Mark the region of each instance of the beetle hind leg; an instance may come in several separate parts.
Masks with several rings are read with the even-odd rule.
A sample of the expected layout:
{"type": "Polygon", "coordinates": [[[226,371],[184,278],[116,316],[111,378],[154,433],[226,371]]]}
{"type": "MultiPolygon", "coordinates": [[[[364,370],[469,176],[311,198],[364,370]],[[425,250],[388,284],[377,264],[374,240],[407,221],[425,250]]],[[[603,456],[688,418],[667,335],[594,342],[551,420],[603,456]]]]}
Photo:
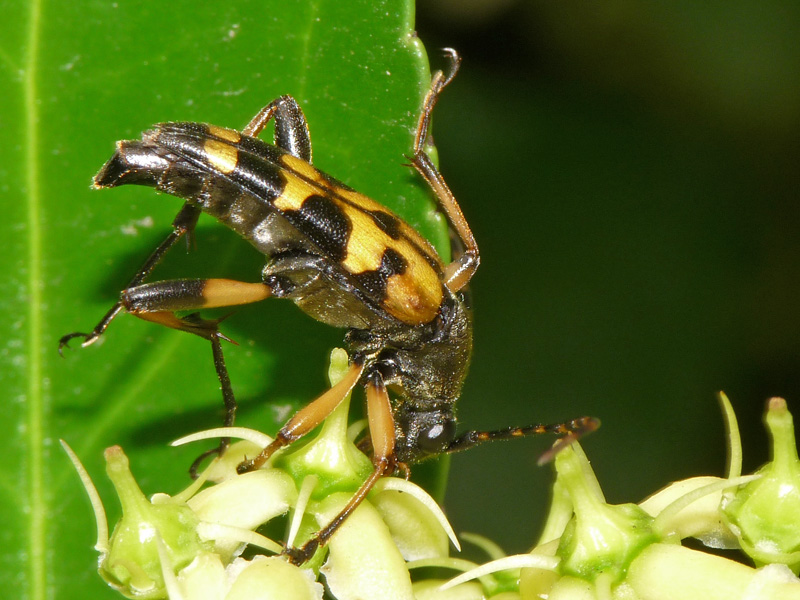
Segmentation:
{"type": "MultiPolygon", "coordinates": [[[[271,295],[271,289],[263,283],[250,283],[226,279],[180,279],[153,282],[122,290],[120,303],[121,307],[140,319],[196,335],[210,341],[216,374],[220,384],[225,410],[224,426],[233,426],[237,405],[222,351],[221,340],[232,341],[219,331],[218,325],[222,319],[203,319],[195,312],[183,317],[176,316],[175,311],[238,305],[264,300],[271,295]]],[[[194,478],[202,461],[211,454],[221,454],[228,448],[230,438],[221,438],[219,446],[200,455],[191,465],[190,473],[194,478]]]]}
{"type": "MultiPolygon", "coordinates": [[[[201,212],[200,208],[193,204],[186,202],[173,221],[173,230],[157,248],[153,251],[128,284],[127,288],[132,288],[139,285],[152,271],[160,262],[172,246],[176,244],[185,235],[187,240],[191,240],[198,219],[201,212]]],[[[124,309],[122,301],[117,301],[90,333],[74,332],[61,337],[59,341],[58,352],[63,355],[63,349],[69,346],[69,342],[76,338],[84,338],[81,347],[86,347],[94,343],[101,337],[112,321],[124,309]]]]}

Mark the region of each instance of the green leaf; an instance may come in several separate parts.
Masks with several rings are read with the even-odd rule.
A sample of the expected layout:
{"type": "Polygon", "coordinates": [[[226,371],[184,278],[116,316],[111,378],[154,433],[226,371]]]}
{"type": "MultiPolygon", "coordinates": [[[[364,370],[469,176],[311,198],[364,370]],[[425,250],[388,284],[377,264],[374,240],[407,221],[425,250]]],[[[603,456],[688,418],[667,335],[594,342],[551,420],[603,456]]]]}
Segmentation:
{"type": "MultiPolygon", "coordinates": [[[[33,1],[0,3],[0,75],[4,92],[0,98],[0,189],[4,202],[1,288],[4,401],[0,405],[2,466],[0,589],[13,598],[113,598],[94,571],[94,526],[84,492],[56,440],[63,437],[83,460],[105,498],[113,498],[102,468],[102,448],[118,443],[124,446],[145,492],[175,492],[193,458],[204,448],[169,449],[164,444],[179,435],[220,423],[222,409],[208,345],[205,341],[121,315],[98,344],[57,354],[58,339],[65,333],[90,330],[110,306],[141,262],[165,235],[181,202],[143,188],[91,191],[90,178],[111,154],[115,140],[135,138],[153,123],[168,120],[194,120],[241,128],[260,107],[281,94],[293,94],[304,108],[311,130],[316,166],[393,208],[441,247],[447,235],[427,190],[403,162],[412,145],[416,115],[430,78],[423,46],[413,33],[413,3],[371,0],[243,1],[202,5],[186,0],[164,3],[143,2],[45,3],[33,1]]],[[[341,342],[341,333],[310,320],[289,303],[270,302],[237,310],[224,324],[224,332],[240,344],[224,348],[239,403],[239,424],[271,429],[289,410],[324,390],[327,350],[341,342]]],[[[173,250],[154,278],[221,276],[257,281],[263,259],[251,247],[209,219],[200,219],[196,251],[173,250]]],[[[117,506],[108,506],[112,522],[119,513],[117,506]]]]}

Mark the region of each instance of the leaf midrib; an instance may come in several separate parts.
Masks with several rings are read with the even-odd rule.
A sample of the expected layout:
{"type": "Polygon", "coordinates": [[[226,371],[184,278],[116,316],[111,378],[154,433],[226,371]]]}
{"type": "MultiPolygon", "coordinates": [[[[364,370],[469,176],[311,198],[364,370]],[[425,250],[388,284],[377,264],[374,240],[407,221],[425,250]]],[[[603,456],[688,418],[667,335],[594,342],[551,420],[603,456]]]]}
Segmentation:
{"type": "Polygon", "coordinates": [[[28,245],[27,262],[28,324],[27,363],[28,367],[26,403],[27,415],[28,473],[28,497],[30,504],[28,515],[29,588],[31,600],[44,600],[46,594],[45,585],[45,538],[45,517],[43,436],[45,412],[43,404],[41,348],[42,332],[42,278],[41,217],[38,152],[39,142],[39,122],[37,76],[41,11],[41,0],[31,0],[23,72],[23,82],[25,142],[25,180],[27,191],[27,215],[28,245]]]}

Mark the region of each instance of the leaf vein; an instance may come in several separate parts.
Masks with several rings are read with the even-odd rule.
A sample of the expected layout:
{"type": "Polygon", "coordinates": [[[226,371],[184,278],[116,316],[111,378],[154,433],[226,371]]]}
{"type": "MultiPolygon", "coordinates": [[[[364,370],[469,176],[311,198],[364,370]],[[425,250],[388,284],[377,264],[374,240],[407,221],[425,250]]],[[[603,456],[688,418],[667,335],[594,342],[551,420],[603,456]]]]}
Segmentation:
{"type": "Polygon", "coordinates": [[[27,359],[28,371],[26,400],[28,427],[28,454],[29,458],[28,495],[30,506],[28,529],[29,560],[28,571],[30,593],[28,597],[32,600],[44,600],[46,595],[46,521],[47,501],[45,497],[44,472],[45,463],[43,434],[45,426],[44,396],[41,384],[43,374],[40,348],[42,337],[42,276],[41,199],[38,156],[39,131],[38,92],[37,83],[42,0],[32,0],[29,5],[30,10],[27,32],[27,51],[25,57],[23,84],[25,108],[24,124],[26,131],[25,141],[28,235],[28,328],[27,359]]]}

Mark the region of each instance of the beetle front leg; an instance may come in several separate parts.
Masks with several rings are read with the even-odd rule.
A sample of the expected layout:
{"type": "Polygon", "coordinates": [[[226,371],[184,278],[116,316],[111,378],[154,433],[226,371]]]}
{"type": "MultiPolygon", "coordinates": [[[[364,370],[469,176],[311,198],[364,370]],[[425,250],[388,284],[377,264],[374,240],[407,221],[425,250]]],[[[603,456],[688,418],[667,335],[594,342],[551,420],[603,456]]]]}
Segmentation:
{"type": "Polygon", "coordinates": [[[354,362],[341,381],[310,403],[296,412],[278,432],[273,442],[266,447],[256,457],[244,461],[237,466],[237,472],[241,474],[261,468],[276,451],[290,444],[304,436],[316,427],[335,410],[357,383],[364,369],[363,363],[354,362]]]}
{"type": "Polygon", "coordinates": [[[406,465],[400,465],[396,462],[395,451],[395,432],[393,415],[389,396],[381,376],[376,370],[369,377],[366,387],[368,423],[373,450],[373,471],[340,512],[330,522],[317,532],[299,548],[286,547],[284,553],[293,564],[300,565],[311,559],[318,548],[325,545],[344,522],[358,507],[380,478],[390,474],[398,467],[405,469],[406,465]]]}

